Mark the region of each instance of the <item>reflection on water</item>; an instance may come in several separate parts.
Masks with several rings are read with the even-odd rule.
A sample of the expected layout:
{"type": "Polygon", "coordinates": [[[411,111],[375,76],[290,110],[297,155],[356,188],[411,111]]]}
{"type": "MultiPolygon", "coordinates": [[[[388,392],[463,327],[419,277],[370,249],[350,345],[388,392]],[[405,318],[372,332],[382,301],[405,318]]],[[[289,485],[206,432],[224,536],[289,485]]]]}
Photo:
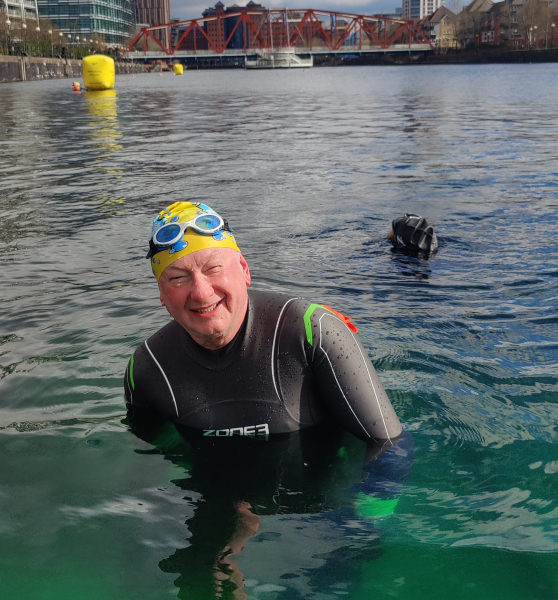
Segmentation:
{"type": "Polygon", "coordinates": [[[235,438],[223,442],[184,432],[185,440],[170,426],[154,439],[143,429],[134,428],[135,433],[150,441],[169,460],[184,470],[184,477],[172,481],[184,494],[184,502],[196,511],[187,521],[189,535],[184,548],[179,548],[158,564],[162,572],[180,575],[174,581],[180,598],[246,598],[245,579],[251,582],[252,593],[297,590],[303,597],[327,587],[342,587],[348,594],[358,585],[360,564],[380,556],[381,528],[374,519],[355,511],[355,499],[359,492],[376,511],[391,511],[394,497],[399,497],[412,466],[413,438],[406,434],[397,445],[370,462],[383,449],[372,445],[367,449],[364,443],[334,431],[317,432],[307,431],[266,440],[235,438]],[[245,547],[249,544],[264,548],[270,542],[272,546],[288,544],[289,560],[267,569],[264,584],[257,584],[243,570],[245,547]]]}
{"type": "Polygon", "coordinates": [[[403,276],[417,277],[419,279],[427,280],[432,272],[429,267],[428,262],[429,257],[424,255],[418,256],[414,256],[404,253],[400,249],[392,248],[391,251],[393,254],[393,263],[395,268],[399,270],[400,274],[403,276]]]}
{"type": "Polygon", "coordinates": [[[110,152],[121,150],[124,146],[116,142],[122,135],[119,128],[117,113],[117,91],[113,89],[112,90],[94,91],[86,91],[84,95],[87,109],[87,113],[90,119],[87,124],[89,128],[88,132],[88,136],[91,140],[96,141],[95,147],[100,150],[104,150],[110,152]]]}
{"type": "MultiPolygon", "coordinates": [[[[102,173],[109,173],[117,178],[122,178],[122,169],[114,168],[110,160],[110,153],[122,150],[123,146],[118,142],[122,135],[119,126],[117,114],[117,91],[113,89],[98,91],[85,91],[85,100],[89,119],[87,123],[87,135],[94,143],[94,147],[98,150],[98,154],[94,159],[93,167],[102,178],[102,173]]],[[[95,196],[93,200],[102,204],[107,208],[127,202],[124,198],[116,198],[110,195],[95,196]]]]}
{"type": "Polygon", "coordinates": [[[179,595],[197,600],[242,593],[251,598],[424,598],[487,599],[556,599],[558,419],[557,384],[558,204],[557,200],[555,64],[451,67],[316,69],[306,73],[190,72],[182,78],[149,75],[117,79],[117,92],[74,95],[66,80],[0,86],[0,316],[0,460],[0,548],[0,568],[11,576],[0,580],[0,597],[43,600],[46,588],[57,598],[158,600],[179,595]],[[302,453],[294,464],[286,450],[258,465],[258,452],[231,467],[232,456],[203,454],[201,459],[136,438],[123,423],[122,374],[131,351],[168,320],[144,256],[153,213],[184,197],[206,202],[227,216],[250,265],[255,287],[288,292],[327,304],[351,316],[416,447],[414,467],[393,515],[367,522],[328,518],[346,509],[354,516],[354,487],[363,475],[355,453],[345,463],[335,447],[323,446],[323,457],[302,453]],[[393,218],[406,212],[425,215],[440,237],[441,249],[427,260],[394,253],[385,238],[393,218]]]}

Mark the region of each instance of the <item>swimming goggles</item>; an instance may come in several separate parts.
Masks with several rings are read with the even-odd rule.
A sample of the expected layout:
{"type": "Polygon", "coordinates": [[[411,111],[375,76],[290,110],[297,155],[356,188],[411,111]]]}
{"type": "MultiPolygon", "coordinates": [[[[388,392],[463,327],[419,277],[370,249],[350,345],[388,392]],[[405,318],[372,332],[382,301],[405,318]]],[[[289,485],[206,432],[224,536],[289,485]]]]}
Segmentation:
{"type": "Polygon", "coordinates": [[[193,219],[187,222],[172,222],[178,219],[176,216],[172,221],[162,226],[155,232],[150,241],[150,250],[147,257],[148,259],[156,253],[169,248],[177,242],[181,240],[188,226],[200,235],[212,235],[221,230],[230,231],[227,221],[223,219],[220,215],[212,213],[206,213],[197,216],[193,219]]]}

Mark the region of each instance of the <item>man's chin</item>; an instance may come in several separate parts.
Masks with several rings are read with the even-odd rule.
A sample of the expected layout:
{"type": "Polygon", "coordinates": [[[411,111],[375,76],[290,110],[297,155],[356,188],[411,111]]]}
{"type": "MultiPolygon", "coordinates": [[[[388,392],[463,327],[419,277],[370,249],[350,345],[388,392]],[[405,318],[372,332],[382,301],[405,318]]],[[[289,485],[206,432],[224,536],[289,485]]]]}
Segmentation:
{"type": "Polygon", "coordinates": [[[222,324],[206,322],[200,326],[200,323],[190,323],[179,322],[182,326],[198,344],[208,348],[213,347],[221,347],[227,343],[222,341],[226,336],[229,327],[223,327],[222,324]]]}

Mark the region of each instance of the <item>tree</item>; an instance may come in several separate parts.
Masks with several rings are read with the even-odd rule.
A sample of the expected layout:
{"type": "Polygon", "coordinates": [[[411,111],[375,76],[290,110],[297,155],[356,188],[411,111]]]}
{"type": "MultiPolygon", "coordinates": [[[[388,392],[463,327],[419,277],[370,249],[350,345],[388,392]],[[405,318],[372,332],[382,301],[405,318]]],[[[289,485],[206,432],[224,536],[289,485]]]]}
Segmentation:
{"type": "Polygon", "coordinates": [[[518,13],[518,23],[524,36],[528,43],[530,48],[535,48],[541,45],[540,42],[545,39],[545,32],[549,23],[549,18],[546,13],[550,13],[548,2],[542,2],[539,0],[527,0],[518,13]]]}
{"type": "Polygon", "coordinates": [[[506,42],[512,39],[512,35],[513,27],[512,29],[513,15],[511,4],[512,0],[506,0],[499,10],[499,18],[500,36],[501,40],[505,38],[506,42]]]}
{"type": "Polygon", "coordinates": [[[447,8],[452,11],[455,15],[452,21],[453,39],[454,39],[455,47],[459,46],[460,48],[464,47],[466,27],[467,15],[463,9],[463,0],[450,0],[445,4],[447,8]]]}
{"type": "Polygon", "coordinates": [[[8,17],[6,13],[0,12],[0,54],[9,54],[10,51],[9,48],[11,44],[11,34],[10,29],[7,23],[8,17]]]}
{"type": "Polygon", "coordinates": [[[30,55],[49,57],[61,54],[61,48],[68,43],[64,35],[60,35],[60,29],[47,18],[40,17],[38,24],[35,19],[27,18],[24,22],[19,16],[9,16],[5,13],[0,12],[0,54],[20,53],[25,52],[30,55]]]}

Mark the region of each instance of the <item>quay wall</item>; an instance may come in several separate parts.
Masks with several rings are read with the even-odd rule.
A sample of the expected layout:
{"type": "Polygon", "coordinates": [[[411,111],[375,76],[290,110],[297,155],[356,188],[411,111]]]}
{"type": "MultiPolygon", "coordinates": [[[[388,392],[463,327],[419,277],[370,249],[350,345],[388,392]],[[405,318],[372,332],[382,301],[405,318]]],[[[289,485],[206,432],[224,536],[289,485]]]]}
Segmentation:
{"type": "MultiPolygon", "coordinates": [[[[0,83],[20,81],[34,81],[46,79],[73,78],[79,78],[83,76],[82,60],[51,58],[8,56],[2,55],[0,59],[0,83]]],[[[137,73],[144,73],[144,66],[139,64],[116,62],[115,67],[116,74],[137,73]]]]}
{"type": "Polygon", "coordinates": [[[451,51],[445,53],[433,52],[397,53],[374,54],[350,55],[327,55],[314,57],[314,66],[336,66],[389,65],[460,64],[481,64],[526,63],[558,62],[558,48],[530,50],[506,50],[498,48],[478,49],[451,51]]]}
{"type": "MultiPolygon", "coordinates": [[[[546,50],[524,50],[508,51],[500,49],[482,49],[442,53],[427,52],[411,53],[392,53],[352,55],[315,55],[314,60],[314,67],[337,66],[382,65],[466,64],[558,62],[558,47],[546,50]]],[[[32,81],[62,78],[81,78],[83,73],[81,60],[74,59],[27,57],[0,55],[0,82],[32,81]]],[[[183,61],[189,69],[242,68],[244,63],[236,57],[207,57],[193,60],[188,59],[183,61]]],[[[148,71],[160,71],[164,66],[158,62],[150,64],[140,62],[115,62],[116,74],[141,73],[148,71]]]]}

